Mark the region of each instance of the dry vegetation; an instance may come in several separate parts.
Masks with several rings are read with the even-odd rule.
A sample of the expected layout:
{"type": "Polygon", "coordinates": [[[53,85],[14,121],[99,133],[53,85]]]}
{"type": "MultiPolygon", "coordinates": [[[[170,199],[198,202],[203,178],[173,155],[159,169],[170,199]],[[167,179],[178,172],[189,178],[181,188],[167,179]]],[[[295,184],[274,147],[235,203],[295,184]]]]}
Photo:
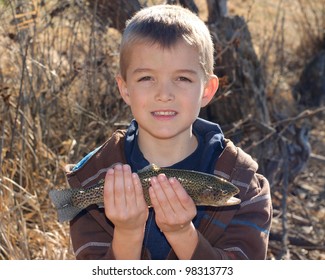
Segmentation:
{"type": "MultiPolygon", "coordinates": [[[[29,1],[17,8],[18,1],[0,1],[0,206],[0,259],[73,259],[70,243],[68,225],[57,223],[55,211],[48,198],[48,191],[57,186],[66,186],[64,171],[65,164],[74,162],[105,140],[116,127],[131,120],[130,112],[119,97],[114,80],[114,75],[117,69],[117,53],[120,34],[115,29],[103,29],[80,1],[75,1],[75,5],[65,6],[68,1],[51,0],[40,6],[38,0],[29,1]]],[[[270,110],[276,110],[289,118],[295,116],[301,109],[295,107],[291,90],[298,80],[303,67],[312,55],[324,47],[325,1],[310,1],[306,0],[280,1],[249,1],[229,0],[229,13],[244,16],[252,34],[255,49],[265,72],[270,110]]],[[[283,192],[280,186],[273,188],[275,215],[268,258],[315,259],[325,259],[324,247],[325,229],[324,177],[325,123],[318,113],[311,117],[298,119],[308,122],[311,128],[310,142],[313,155],[302,172],[286,190],[286,206],[282,205],[283,192]]],[[[204,18],[205,14],[203,1],[197,1],[204,18]]]]}
{"type": "Polygon", "coordinates": [[[325,177],[324,173],[325,159],[325,132],[324,107],[316,108],[306,108],[298,106],[295,101],[293,91],[298,82],[304,66],[318,53],[325,48],[325,1],[312,1],[308,0],[286,1],[229,1],[230,13],[243,15],[248,23],[255,49],[265,70],[266,86],[269,110],[273,116],[278,116],[285,119],[298,116],[306,109],[319,110],[323,112],[314,116],[299,118],[294,122],[299,122],[310,128],[309,139],[311,155],[298,176],[292,180],[287,187],[274,185],[272,189],[274,212],[274,217],[270,240],[268,258],[297,259],[325,259],[325,177]]]}

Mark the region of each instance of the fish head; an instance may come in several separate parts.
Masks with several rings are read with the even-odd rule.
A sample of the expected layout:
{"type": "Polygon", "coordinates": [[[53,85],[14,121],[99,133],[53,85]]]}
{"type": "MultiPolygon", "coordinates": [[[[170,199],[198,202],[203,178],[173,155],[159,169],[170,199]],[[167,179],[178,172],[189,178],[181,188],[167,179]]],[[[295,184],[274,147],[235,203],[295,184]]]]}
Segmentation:
{"type": "Polygon", "coordinates": [[[206,186],[204,190],[202,190],[197,200],[197,205],[204,205],[219,206],[223,206],[230,205],[229,203],[233,204],[237,204],[241,201],[233,197],[234,195],[238,193],[238,189],[236,187],[234,188],[216,188],[212,186],[206,186]]]}

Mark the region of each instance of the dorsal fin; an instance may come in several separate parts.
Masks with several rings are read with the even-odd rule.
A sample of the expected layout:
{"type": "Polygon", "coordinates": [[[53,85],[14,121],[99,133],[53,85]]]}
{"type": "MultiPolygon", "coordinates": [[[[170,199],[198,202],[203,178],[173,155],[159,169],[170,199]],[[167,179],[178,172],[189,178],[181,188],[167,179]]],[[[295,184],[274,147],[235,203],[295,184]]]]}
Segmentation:
{"type": "Polygon", "coordinates": [[[138,173],[152,171],[157,171],[161,168],[159,167],[155,164],[150,164],[146,166],[145,167],[138,171],[138,173]]]}

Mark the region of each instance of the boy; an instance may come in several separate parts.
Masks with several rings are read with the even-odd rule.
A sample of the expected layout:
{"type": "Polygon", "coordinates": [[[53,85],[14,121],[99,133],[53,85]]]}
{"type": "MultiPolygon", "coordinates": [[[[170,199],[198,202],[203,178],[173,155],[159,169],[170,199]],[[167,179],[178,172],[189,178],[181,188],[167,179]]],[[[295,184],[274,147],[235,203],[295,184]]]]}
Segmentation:
{"type": "Polygon", "coordinates": [[[70,187],[89,187],[100,179],[105,177],[104,194],[104,207],[91,206],[77,216],[70,224],[72,241],[77,259],[265,259],[272,212],[269,185],[264,177],[256,173],[257,165],[251,157],[224,138],[219,126],[198,118],[200,108],[206,106],[213,97],[218,87],[218,79],[213,73],[213,44],[207,27],[197,16],[185,9],[178,6],[163,5],[142,9],[128,23],[122,39],[120,53],[120,74],[116,77],[121,96],[131,108],[134,118],[126,132],[118,129],[105,144],[88,155],[67,174],[70,187]],[[242,201],[240,205],[231,207],[197,207],[179,182],[174,178],[168,178],[163,174],[151,179],[150,195],[152,207],[148,209],[144,199],[141,184],[135,172],[154,162],[157,166],[193,170],[215,174],[232,182],[240,189],[239,197],[242,201]]]}

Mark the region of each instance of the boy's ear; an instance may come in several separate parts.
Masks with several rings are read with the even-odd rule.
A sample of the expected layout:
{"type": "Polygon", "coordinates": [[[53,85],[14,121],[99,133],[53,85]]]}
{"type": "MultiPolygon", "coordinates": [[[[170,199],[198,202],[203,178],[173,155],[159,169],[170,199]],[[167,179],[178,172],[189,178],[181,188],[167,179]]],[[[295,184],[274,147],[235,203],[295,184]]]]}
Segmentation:
{"type": "Polygon", "coordinates": [[[116,81],[119,89],[120,94],[124,101],[127,105],[130,105],[129,96],[126,83],[121,75],[117,75],[116,77],[116,81]]]}
{"type": "Polygon", "coordinates": [[[219,80],[217,76],[215,75],[210,75],[209,79],[208,80],[205,85],[204,91],[201,104],[201,107],[205,107],[211,101],[215,94],[219,86],[219,80]]]}

